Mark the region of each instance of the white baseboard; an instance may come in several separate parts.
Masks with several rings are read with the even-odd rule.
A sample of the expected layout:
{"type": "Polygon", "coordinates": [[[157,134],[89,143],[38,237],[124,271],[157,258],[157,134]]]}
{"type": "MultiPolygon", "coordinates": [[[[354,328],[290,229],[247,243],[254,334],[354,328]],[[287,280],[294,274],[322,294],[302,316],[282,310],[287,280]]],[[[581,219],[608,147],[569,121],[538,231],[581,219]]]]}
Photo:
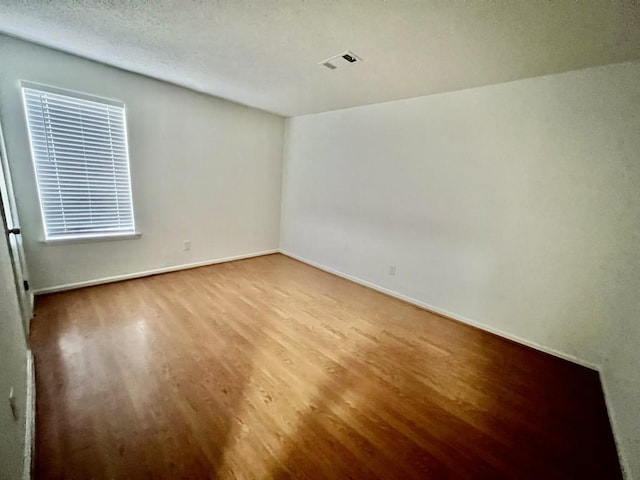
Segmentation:
{"type": "Polygon", "coordinates": [[[278,249],[269,250],[244,254],[192,263],[179,265],[144,271],[108,277],[86,281],[61,285],[34,290],[34,295],[58,292],[91,286],[144,277],[159,274],[194,268],[233,261],[261,256],[280,252],[278,249]]]}
{"type": "Polygon", "coordinates": [[[30,480],[35,450],[35,423],[36,395],[35,372],[33,355],[31,350],[27,350],[27,389],[25,407],[25,441],[23,463],[23,480],[30,480]]]}
{"type": "Polygon", "coordinates": [[[600,381],[602,388],[604,399],[609,418],[609,422],[611,426],[620,464],[623,476],[624,479],[631,480],[629,467],[626,460],[627,458],[626,452],[623,445],[619,440],[618,431],[618,424],[614,408],[608,393],[607,381],[603,370],[600,373],[600,381]]]}
{"type": "Polygon", "coordinates": [[[284,249],[280,249],[280,253],[329,273],[333,274],[406,302],[431,312],[469,325],[540,351],[580,365],[596,371],[600,370],[599,366],[591,362],[579,358],[572,355],[537,343],[520,337],[482,323],[415,299],[373,283],[345,273],[318,263],[295,254],[284,249]]]}

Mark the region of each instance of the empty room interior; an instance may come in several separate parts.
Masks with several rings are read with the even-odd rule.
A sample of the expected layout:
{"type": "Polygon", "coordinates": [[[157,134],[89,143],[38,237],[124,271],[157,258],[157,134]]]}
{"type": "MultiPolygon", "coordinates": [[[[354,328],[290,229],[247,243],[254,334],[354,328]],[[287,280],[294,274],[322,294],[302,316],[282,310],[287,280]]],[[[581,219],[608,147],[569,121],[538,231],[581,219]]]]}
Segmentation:
{"type": "Polygon", "coordinates": [[[74,1],[0,0],[0,189],[5,240],[0,242],[0,479],[20,479],[640,479],[640,5],[635,1],[393,0],[74,1]]]}

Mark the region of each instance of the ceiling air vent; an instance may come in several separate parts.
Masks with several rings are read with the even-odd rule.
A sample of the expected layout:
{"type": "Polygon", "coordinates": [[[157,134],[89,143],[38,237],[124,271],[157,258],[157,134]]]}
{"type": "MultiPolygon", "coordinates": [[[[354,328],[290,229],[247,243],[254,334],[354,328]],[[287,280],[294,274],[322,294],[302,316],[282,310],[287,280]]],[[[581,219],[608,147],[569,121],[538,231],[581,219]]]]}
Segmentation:
{"type": "Polygon", "coordinates": [[[339,54],[329,58],[319,63],[321,65],[329,69],[334,70],[341,66],[345,66],[359,62],[363,62],[362,58],[350,51],[346,51],[339,54]]]}

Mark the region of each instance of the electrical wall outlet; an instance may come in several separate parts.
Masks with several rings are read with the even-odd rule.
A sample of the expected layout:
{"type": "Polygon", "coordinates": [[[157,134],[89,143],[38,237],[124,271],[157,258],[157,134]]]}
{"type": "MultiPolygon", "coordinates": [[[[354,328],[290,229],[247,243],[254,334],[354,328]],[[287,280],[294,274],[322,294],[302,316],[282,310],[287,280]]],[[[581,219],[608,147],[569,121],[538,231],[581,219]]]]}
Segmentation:
{"type": "Polygon", "coordinates": [[[397,270],[397,266],[395,265],[390,265],[389,268],[389,275],[393,276],[395,275],[397,270]]]}
{"type": "Polygon", "coordinates": [[[183,250],[186,251],[190,250],[191,248],[191,241],[189,240],[185,240],[183,243],[183,250]]]}

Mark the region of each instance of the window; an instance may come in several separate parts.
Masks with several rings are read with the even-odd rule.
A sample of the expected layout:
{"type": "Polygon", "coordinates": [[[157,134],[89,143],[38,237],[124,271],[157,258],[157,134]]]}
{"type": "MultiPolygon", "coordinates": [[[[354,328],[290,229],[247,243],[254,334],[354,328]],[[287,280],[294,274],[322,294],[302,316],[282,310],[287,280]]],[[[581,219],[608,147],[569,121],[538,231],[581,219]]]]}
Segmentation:
{"type": "Polygon", "coordinates": [[[35,169],[46,240],[58,240],[135,235],[135,226],[132,202],[124,104],[113,101],[22,82],[22,88],[32,153],[35,169]]]}

